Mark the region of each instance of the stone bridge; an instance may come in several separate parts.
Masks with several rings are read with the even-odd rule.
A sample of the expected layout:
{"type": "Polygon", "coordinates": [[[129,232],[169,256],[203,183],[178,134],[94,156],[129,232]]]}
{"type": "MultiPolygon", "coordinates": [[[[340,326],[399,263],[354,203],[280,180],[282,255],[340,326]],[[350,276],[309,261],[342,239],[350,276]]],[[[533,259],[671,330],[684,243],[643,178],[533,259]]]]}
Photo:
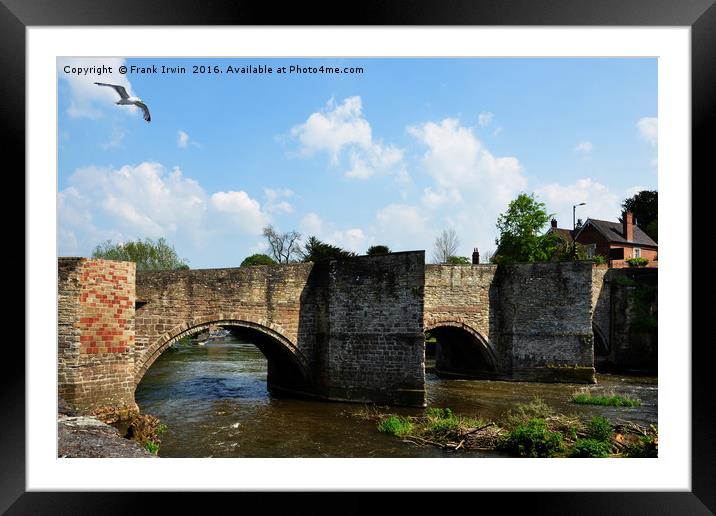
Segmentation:
{"type": "Polygon", "coordinates": [[[135,273],[134,263],[72,258],[59,259],[59,395],[79,410],[98,414],[109,413],[122,417],[136,409],[133,392],[147,370],[168,347],[181,338],[217,325],[246,335],[268,358],[268,387],[272,392],[326,399],[417,406],[425,406],[425,331],[439,339],[435,367],[440,374],[472,377],[517,380],[594,382],[594,353],[592,319],[594,305],[593,270],[592,262],[521,264],[508,267],[425,265],[422,250],[318,264],[309,263],[217,269],[135,273]]]}

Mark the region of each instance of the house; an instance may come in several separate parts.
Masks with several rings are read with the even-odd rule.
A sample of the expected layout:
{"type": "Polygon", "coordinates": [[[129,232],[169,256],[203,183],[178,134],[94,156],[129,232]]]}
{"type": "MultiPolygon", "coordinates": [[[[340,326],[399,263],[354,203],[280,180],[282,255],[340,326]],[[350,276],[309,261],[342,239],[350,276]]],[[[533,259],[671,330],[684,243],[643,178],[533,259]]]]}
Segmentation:
{"type": "Polygon", "coordinates": [[[640,257],[649,259],[647,267],[658,267],[658,244],[654,241],[634,223],[634,218],[632,212],[623,212],[622,217],[622,222],[613,222],[588,218],[582,226],[574,230],[557,228],[557,222],[553,219],[549,232],[557,233],[570,243],[575,241],[585,247],[589,258],[599,255],[603,256],[608,260],[609,266],[615,268],[628,267],[627,259],[640,257]]]}

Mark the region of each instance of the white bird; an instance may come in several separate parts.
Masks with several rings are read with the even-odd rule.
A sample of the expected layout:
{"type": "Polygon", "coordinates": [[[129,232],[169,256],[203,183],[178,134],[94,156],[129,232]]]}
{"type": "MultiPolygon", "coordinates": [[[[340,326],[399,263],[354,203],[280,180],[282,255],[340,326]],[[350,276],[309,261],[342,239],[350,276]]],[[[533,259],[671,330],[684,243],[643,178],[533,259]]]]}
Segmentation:
{"type": "Polygon", "coordinates": [[[145,121],[150,122],[151,120],[150,114],[148,108],[140,98],[136,97],[130,97],[123,86],[111,84],[95,82],[94,84],[102,86],[107,86],[112,88],[120,95],[121,99],[115,103],[118,105],[134,105],[142,109],[145,121]]]}

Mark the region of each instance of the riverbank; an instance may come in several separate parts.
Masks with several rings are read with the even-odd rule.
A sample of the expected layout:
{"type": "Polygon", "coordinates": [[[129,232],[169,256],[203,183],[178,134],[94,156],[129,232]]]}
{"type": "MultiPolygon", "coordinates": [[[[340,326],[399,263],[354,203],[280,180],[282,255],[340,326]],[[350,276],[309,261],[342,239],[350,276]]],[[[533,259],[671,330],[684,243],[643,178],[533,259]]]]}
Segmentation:
{"type": "Polygon", "coordinates": [[[74,416],[58,415],[58,458],[140,458],[157,457],[135,441],[123,438],[115,428],[92,417],[84,416],[74,416]]]}
{"type": "Polygon", "coordinates": [[[157,457],[146,449],[137,441],[124,438],[116,428],[99,420],[95,417],[78,415],[71,410],[67,405],[60,401],[58,417],[58,458],[140,458],[157,457]]]}

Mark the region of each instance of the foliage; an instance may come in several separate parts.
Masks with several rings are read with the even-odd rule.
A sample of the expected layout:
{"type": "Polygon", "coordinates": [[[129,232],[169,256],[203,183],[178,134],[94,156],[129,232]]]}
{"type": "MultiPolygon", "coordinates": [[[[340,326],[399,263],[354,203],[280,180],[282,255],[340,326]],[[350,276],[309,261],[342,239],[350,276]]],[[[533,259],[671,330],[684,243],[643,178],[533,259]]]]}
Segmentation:
{"type": "Polygon", "coordinates": [[[288,263],[294,259],[299,252],[301,235],[297,232],[293,231],[282,233],[274,229],[271,224],[263,228],[263,236],[267,239],[269,250],[276,262],[281,263],[288,263]]]}
{"type": "Polygon", "coordinates": [[[366,254],[369,256],[373,256],[389,254],[392,252],[388,246],[382,245],[373,245],[368,249],[366,254]]]}
{"type": "Polygon", "coordinates": [[[434,242],[433,255],[433,259],[434,263],[447,263],[449,258],[456,254],[459,243],[459,239],[454,228],[444,229],[434,242]]]}
{"type": "Polygon", "coordinates": [[[92,254],[92,258],[136,262],[137,271],[151,271],[185,269],[189,268],[186,260],[179,259],[173,247],[168,244],[164,238],[160,238],[156,241],[148,239],[114,244],[110,239],[96,247],[92,254]]]}
{"type": "Polygon", "coordinates": [[[653,239],[656,241],[656,225],[653,226],[654,234],[652,235],[649,230],[650,224],[657,222],[658,214],[658,191],[652,191],[644,190],[637,193],[633,196],[623,201],[622,208],[626,211],[632,212],[636,220],[637,226],[644,231],[653,239]]]}
{"type": "Polygon", "coordinates": [[[245,266],[266,265],[272,265],[277,263],[274,259],[269,256],[265,254],[254,254],[242,260],[241,267],[245,266]]]}
{"type": "Polygon", "coordinates": [[[452,265],[469,265],[471,264],[471,260],[466,257],[460,256],[451,256],[447,259],[446,263],[452,265]]]}
{"type": "Polygon", "coordinates": [[[629,397],[630,396],[615,395],[617,394],[606,396],[592,396],[592,394],[587,392],[580,392],[573,395],[571,401],[576,404],[621,407],[636,407],[641,405],[641,400],[629,397]]]}
{"type": "Polygon", "coordinates": [[[649,263],[649,259],[641,257],[637,257],[633,258],[629,258],[625,261],[632,267],[641,267],[645,266],[649,263]]]}
{"type": "Polygon", "coordinates": [[[655,219],[647,225],[645,231],[649,237],[650,237],[655,241],[653,242],[658,242],[658,221],[659,220],[655,219]]]}
{"type": "Polygon", "coordinates": [[[585,439],[577,439],[575,442],[570,454],[571,457],[600,458],[605,458],[609,456],[613,447],[610,443],[591,438],[585,439]]]}
{"type": "Polygon", "coordinates": [[[597,254],[596,254],[593,259],[594,263],[597,265],[603,265],[607,263],[607,259],[603,255],[597,254]]]}
{"type": "Polygon", "coordinates": [[[626,455],[627,457],[650,458],[656,458],[658,455],[658,439],[656,429],[652,427],[650,432],[648,434],[640,436],[636,443],[631,445],[627,450],[626,455]]]}
{"type": "Polygon", "coordinates": [[[599,441],[610,441],[612,434],[612,425],[606,418],[599,416],[595,416],[587,423],[587,433],[589,438],[599,441]]]}
{"type": "Polygon", "coordinates": [[[307,262],[317,262],[331,260],[336,260],[348,258],[356,256],[356,253],[344,250],[339,247],[320,241],[316,236],[310,236],[304,246],[299,252],[302,261],[307,262]]]}
{"type": "Polygon", "coordinates": [[[408,419],[395,415],[391,415],[379,422],[378,431],[392,434],[399,437],[405,436],[411,432],[413,428],[413,424],[408,419]]]}
{"type": "Polygon", "coordinates": [[[510,410],[505,414],[503,423],[510,429],[525,423],[531,419],[536,418],[544,419],[551,415],[552,411],[548,405],[538,396],[534,396],[530,402],[525,404],[517,404],[514,409],[510,410]]]}
{"type": "Polygon", "coordinates": [[[557,432],[552,432],[548,430],[545,420],[540,418],[534,418],[529,420],[526,424],[521,424],[507,435],[501,444],[500,448],[506,451],[525,457],[550,457],[563,450],[562,435],[557,432]]]}
{"type": "Polygon", "coordinates": [[[507,211],[498,217],[497,228],[500,234],[496,241],[497,249],[492,259],[494,263],[528,262],[550,261],[557,255],[563,254],[565,241],[555,233],[551,232],[543,234],[542,230],[552,216],[546,212],[544,203],[536,201],[533,194],[528,195],[523,193],[509,204],[507,211]]]}

